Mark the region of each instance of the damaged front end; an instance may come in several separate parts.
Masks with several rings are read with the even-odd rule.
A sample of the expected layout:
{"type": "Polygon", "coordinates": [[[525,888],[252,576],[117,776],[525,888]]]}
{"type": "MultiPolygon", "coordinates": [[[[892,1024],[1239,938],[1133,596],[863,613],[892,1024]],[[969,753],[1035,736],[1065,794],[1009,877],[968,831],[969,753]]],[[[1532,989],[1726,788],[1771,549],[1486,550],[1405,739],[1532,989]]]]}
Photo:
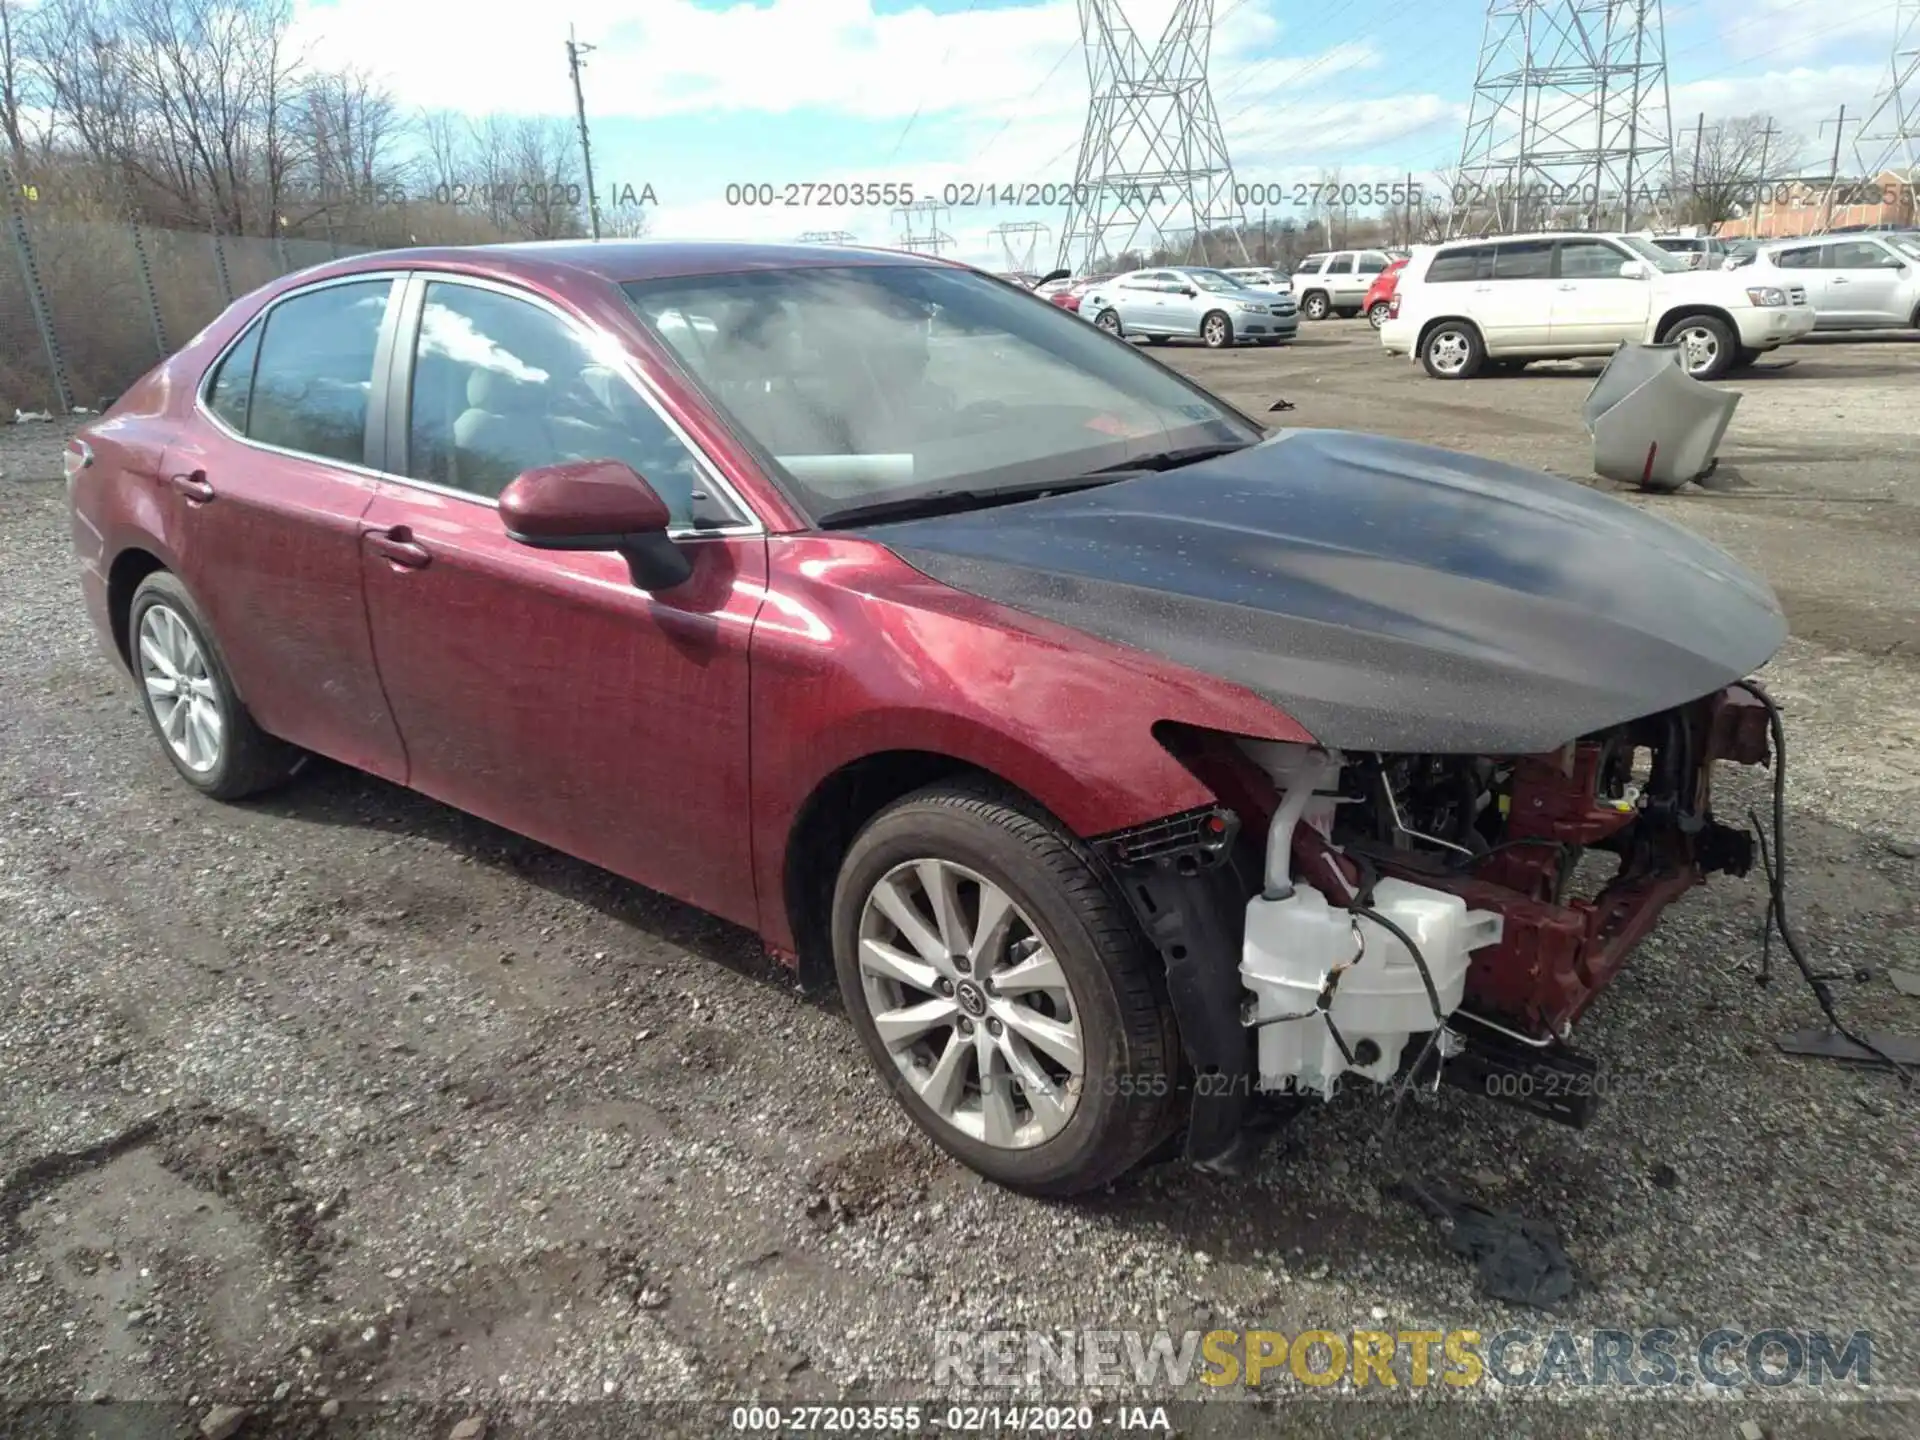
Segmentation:
{"type": "Polygon", "coordinates": [[[1712,780],[1715,763],[1770,764],[1769,713],[1759,696],[1736,684],[1708,697],[1587,736],[1550,754],[1521,756],[1349,753],[1169,727],[1162,739],[1220,796],[1222,806],[1106,838],[1099,845],[1163,958],[1193,1077],[1187,1156],[1200,1164],[1230,1165],[1244,1142],[1249,1107],[1263,1097],[1330,1096],[1341,1083],[1462,1083],[1570,1123],[1583,1124],[1600,1087],[1579,1082],[1594,1066],[1565,1045],[1575,1022],[1673,900],[1714,872],[1747,873],[1754,837],[1713,817],[1712,780]]]}

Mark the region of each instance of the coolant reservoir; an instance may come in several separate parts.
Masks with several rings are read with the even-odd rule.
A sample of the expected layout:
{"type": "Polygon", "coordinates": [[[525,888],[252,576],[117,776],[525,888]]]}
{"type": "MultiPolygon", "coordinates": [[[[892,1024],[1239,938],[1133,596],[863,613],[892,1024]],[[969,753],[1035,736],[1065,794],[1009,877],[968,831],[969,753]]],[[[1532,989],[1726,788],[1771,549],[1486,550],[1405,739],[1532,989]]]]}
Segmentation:
{"type": "MultiPolygon", "coordinates": [[[[1297,884],[1286,900],[1253,899],[1248,905],[1241,974],[1255,1001],[1249,1023],[1256,1026],[1260,1088],[1330,1094],[1338,1077],[1351,1069],[1381,1083],[1393,1078],[1411,1035],[1433,1030],[1437,1023],[1421,974],[1406,946],[1386,928],[1332,904],[1311,885],[1297,884]],[[1329,1013],[1334,1026],[1359,1063],[1350,1065],[1316,1004],[1331,970],[1350,965],[1340,977],[1329,1013]]],[[[1390,878],[1376,884],[1371,907],[1418,943],[1445,1014],[1460,1005],[1471,952],[1500,940],[1503,922],[1496,912],[1472,911],[1458,895],[1390,878]]]]}

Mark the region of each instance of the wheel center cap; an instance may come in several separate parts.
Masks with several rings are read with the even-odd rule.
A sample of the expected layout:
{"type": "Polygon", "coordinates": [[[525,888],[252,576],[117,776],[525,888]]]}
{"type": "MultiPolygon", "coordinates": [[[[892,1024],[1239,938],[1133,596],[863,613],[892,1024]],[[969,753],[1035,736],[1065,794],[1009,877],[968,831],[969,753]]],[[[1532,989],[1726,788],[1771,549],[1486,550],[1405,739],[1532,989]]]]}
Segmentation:
{"type": "Polygon", "coordinates": [[[956,987],[956,998],[961,1009],[970,1016],[977,1018],[985,1015],[987,1008],[987,1001],[983,992],[972,981],[962,981],[956,987]]]}

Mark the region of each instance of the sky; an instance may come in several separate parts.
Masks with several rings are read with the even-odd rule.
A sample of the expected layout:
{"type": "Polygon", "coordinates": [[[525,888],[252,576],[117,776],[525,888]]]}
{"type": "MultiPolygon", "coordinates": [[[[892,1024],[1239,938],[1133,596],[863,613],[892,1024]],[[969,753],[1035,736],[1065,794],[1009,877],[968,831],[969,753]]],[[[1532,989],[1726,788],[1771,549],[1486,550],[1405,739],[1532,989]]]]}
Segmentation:
{"type": "MultiPolygon", "coordinates": [[[[1075,0],[643,0],[573,0],[570,7],[497,0],[307,0],[300,22],[313,60],[366,70],[386,82],[404,108],[573,117],[565,44],[569,31],[590,45],[582,78],[602,202],[626,207],[651,195],[649,234],[660,237],[792,239],[808,232],[849,231],[865,244],[899,245],[904,221],[886,203],[834,206],[831,188],[808,201],[802,186],[859,182],[970,202],[912,222],[952,237],[943,254],[998,268],[1051,268],[1062,238],[1061,186],[1071,185],[1090,93],[1075,0]],[[756,187],[772,186],[776,205],[747,204],[756,187]],[[1020,203],[981,203],[1009,185],[1020,203]],[[1037,233],[995,234],[1005,224],[1046,227],[1037,233]]],[[[1485,23],[1485,6],[1462,0],[1326,0],[1310,7],[1271,0],[1214,0],[1208,79],[1236,179],[1248,199],[1279,189],[1269,219],[1305,218],[1294,188],[1337,172],[1342,182],[1426,179],[1458,160],[1485,23]]],[[[1841,104],[1849,110],[1843,168],[1851,164],[1855,123],[1887,78],[1896,14],[1895,0],[1680,0],[1664,10],[1672,130],[1684,155],[1695,123],[1766,111],[1801,142],[1809,171],[1826,171],[1841,104]]],[[[1177,0],[1129,0],[1121,13],[1150,51],[1177,0]]]]}

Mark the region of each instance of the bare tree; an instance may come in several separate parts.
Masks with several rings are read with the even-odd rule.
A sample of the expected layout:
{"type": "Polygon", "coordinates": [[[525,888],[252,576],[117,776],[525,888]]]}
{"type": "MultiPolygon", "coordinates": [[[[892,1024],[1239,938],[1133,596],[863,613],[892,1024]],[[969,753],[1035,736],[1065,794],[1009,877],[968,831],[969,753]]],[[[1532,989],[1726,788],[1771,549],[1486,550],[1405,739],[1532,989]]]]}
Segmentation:
{"type": "Polygon", "coordinates": [[[30,16],[15,0],[0,0],[0,136],[4,139],[15,175],[24,178],[30,169],[25,116],[29,103],[30,68],[28,59],[30,16]]]}
{"type": "Polygon", "coordinates": [[[1769,114],[1756,114],[1724,120],[1703,129],[1698,138],[1696,155],[1676,154],[1676,193],[1680,198],[1680,218],[1686,223],[1707,226],[1733,218],[1752,207],[1770,177],[1792,173],[1799,162],[1802,145],[1798,137],[1783,132],[1769,114]]]}

